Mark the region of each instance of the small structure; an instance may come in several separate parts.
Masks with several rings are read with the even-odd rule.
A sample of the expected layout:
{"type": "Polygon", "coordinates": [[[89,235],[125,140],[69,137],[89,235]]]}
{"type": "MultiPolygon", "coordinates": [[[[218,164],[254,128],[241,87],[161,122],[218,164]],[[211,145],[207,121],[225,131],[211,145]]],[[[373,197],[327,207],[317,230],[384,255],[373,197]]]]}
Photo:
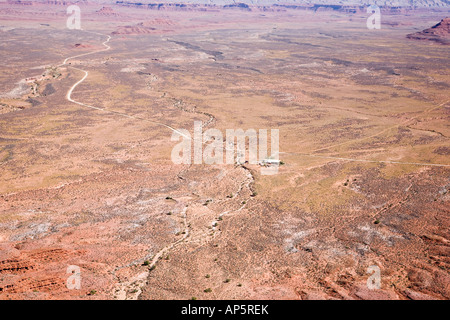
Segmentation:
{"type": "Polygon", "coordinates": [[[280,160],[276,159],[263,159],[260,163],[260,165],[267,166],[276,165],[280,165],[280,160]]]}

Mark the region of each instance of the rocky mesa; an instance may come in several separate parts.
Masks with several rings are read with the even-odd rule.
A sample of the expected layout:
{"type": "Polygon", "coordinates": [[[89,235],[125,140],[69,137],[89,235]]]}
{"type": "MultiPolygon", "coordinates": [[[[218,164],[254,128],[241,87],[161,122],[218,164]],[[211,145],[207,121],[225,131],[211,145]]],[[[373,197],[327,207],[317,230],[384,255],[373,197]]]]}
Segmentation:
{"type": "Polygon", "coordinates": [[[419,40],[432,41],[447,45],[450,45],[450,18],[449,17],[442,19],[439,23],[432,27],[419,32],[407,35],[407,38],[412,39],[419,40]]]}

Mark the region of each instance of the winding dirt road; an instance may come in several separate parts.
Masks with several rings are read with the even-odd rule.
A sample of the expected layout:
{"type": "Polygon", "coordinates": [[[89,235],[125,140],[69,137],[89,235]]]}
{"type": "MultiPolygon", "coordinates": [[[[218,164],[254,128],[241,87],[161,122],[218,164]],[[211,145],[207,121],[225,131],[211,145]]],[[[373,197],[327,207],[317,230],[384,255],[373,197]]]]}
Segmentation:
{"type": "MultiPolygon", "coordinates": [[[[136,300],[139,296],[142,290],[141,289],[147,282],[147,278],[151,269],[155,266],[162,256],[167,254],[178,245],[186,241],[190,235],[189,225],[187,219],[187,211],[190,205],[187,204],[182,213],[184,228],[184,233],[183,237],[169,244],[158,251],[152,258],[148,265],[148,270],[137,275],[128,281],[117,283],[114,288],[112,294],[117,300],[136,300]]],[[[74,91],[89,75],[88,71],[69,65],[68,60],[110,50],[111,48],[108,44],[112,38],[108,35],[106,40],[102,43],[105,49],[95,51],[66,58],[62,64],[57,67],[66,66],[84,73],[83,77],[73,85],[71,86],[66,95],[66,99],[71,102],[81,106],[96,110],[115,114],[132,119],[148,122],[165,127],[190,140],[194,140],[189,136],[187,136],[178,130],[166,124],[139,117],[125,113],[93,106],[73,99],[72,95],[74,91]]],[[[251,185],[254,181],[252,174],[245,166],[240,165],[247,173],[247,180],[239,188],[235,194],[238,195],[246,188],[251,191],[251,185]]],[[[132,267],[143,263],[149,257],[146,256],[114,269],[113,276],[120,269],[132,267]]],[[[207,124],[215,120],[214,116],[197,110],[193,111],[183,110],[182,111],[195,113],[209,117],[207,124]]],[[[231,212],[238,212],[244,209],[249,199],[247,199],[239,209],[222,212],[219,216],[220,217],[231,212]]],[[[213,238],[218,234],[213,226],[213,238]]],[[[96,34],[103,35],[95,32],[88,32],[96,34]]],[[[225,147],[226,151],[230,148],[225,147]]],[[[197,241],[200,239],[191,239],[197,241]]],[[[202,145],[205,142],[201,141],[202,145]]]]}
{"type": "MultiPolygon", "coordinates": [[[[83,82],[89,75],[88,71],[78,68],[72,66],[68,66],[71,68],[83,72],[84,76],[69,89],[66,96],[66,99],[71,102],[89,108],[105,112],[119,115],[125,117],[138,120],[150,122],[150,123],[165,127],[178,134],[186,138],[191,139],[178,130],[166,124],[139,117],[121,112],[106,109],[97,107],[80,102],[72,99],[72,94],[75,88],[83,82]]],[[[57,67],[63,66],[67,66],[68,60],[75,58],[89,55],[110,50],[111,48],[107,43],[111,40],[111,36],[107,35],[107,40],[102,43],[106,48],[104,49],[78,55],[66,58],[62,64],[57,67]]]]}

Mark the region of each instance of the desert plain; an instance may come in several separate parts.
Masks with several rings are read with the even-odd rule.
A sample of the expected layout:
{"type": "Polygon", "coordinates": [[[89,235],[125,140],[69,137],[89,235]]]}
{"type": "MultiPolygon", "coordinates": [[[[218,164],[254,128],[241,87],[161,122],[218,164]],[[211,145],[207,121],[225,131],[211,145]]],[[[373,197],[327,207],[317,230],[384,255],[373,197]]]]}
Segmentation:
{"type": "Polygon", "coordinates": [[[82,29],[66,28],[68,1],[0,1],[0,299],[450,299],[449,172],[450,61],[448,40],[436,41],[406,36],[432,27],[448,16],[448,8],[391,10],[382,7],[381,29],[367,29],[368,12],[324,7],[320,10],[303,10],[284,7],[193,7],[156,10],[123,2],[111,3],[79,2],[82,29]],[[193,130],[194,121],[202,121],[204,129],[279,129],[279,173],[264,176],[257,164],[175,164],[171,159],[173,129],[193,130]],[[68,288],[68,266],[80,267],[81,288],[68,288]],[[369,267],[379,267],[381,288],[368,289],[369,267]]]}

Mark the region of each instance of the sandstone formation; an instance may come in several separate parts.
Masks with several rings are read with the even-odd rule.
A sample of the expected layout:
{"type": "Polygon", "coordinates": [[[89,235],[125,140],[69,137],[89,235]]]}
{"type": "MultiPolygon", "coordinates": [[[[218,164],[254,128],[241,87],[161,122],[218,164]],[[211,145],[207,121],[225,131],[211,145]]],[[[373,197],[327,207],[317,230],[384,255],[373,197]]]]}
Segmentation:
{"type": "Polygon", "coordinates": [[[406,35],[410,39],[432,41],[447,45],[450,44],[450,18],[443,18],[439,23],[432,27],[416,33],[406,35]]]}

